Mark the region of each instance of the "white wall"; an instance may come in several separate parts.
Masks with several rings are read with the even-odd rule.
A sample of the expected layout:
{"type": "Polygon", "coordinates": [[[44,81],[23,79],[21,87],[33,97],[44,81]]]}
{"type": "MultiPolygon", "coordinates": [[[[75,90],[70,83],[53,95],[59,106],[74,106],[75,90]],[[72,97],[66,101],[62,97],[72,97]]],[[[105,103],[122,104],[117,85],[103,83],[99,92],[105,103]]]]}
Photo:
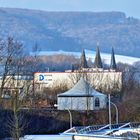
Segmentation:
{"type": "MultiPolygon", "coordinates": [[[[39,85],[42,87],[40,88],[48,87],[52,87],[52,88],[56,86],[62,85],[66,85],[70,88],[75,85],[78,81],[79,79],[80,81],[81,74],[79,74],[75,72],[48,72],[44,73],[35,73],[34,76],[34,81],[35,85],[39,85]],[[44,77],[41,80],[40,76],[44,77]]],[[[86,80],[97,89],[101,89],[105,88],[107,89],[111,89],[115,90],[120,91],[122,87],[122,72],[87,72],[82,74],[84,75],[86,80]]]]}
{"type": "Polygon", "coordinates": [[[86,97],[58,97],[57,102],[58,106],[58,110],[63,110],[67,109],[74,110],[94,110],[101,109],[106,107],[106,101],[107,103],[106,96],[103,95],[103,96],[86,97]],[[100,108],[96,108],[95,105],[95,98],[98,97],[100,100],[100,108]]]}

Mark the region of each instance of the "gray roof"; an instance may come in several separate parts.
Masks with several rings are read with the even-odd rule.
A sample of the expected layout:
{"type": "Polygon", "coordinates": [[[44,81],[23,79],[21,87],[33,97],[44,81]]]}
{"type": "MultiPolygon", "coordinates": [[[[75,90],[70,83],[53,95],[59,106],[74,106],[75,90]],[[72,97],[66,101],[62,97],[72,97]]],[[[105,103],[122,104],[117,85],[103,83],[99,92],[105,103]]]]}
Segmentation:
{"type": "Polygon", "coordinates": [[[90,84],[85,81],[84,78],[81,78],[73,88],[63,93],[59,94],[58,93],[58,97],[85,97],[89,96],[87,97],[91,96],[89,97],[98,96],[107,96],[97,91],[90,86],[90,84]]]}

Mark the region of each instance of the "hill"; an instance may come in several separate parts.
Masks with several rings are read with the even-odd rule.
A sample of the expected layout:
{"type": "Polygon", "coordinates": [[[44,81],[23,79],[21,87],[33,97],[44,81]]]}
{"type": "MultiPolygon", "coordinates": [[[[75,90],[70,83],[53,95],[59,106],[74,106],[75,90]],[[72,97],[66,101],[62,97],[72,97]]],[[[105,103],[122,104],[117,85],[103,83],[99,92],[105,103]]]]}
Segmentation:
{"type": "Polygon", "coordinates": [[[99,42],[101,51],[110,53],[111,47],[115,47],[115,53],[118,54],[134,56],[140,57],[140,21],[132,17],[126,17],[125,13],[119,12],[101,12],[97,13],[91,12],[52,12],[40,11],[34,10],[20,9],[0,8],[0,36],[3,37],[12,36],[23,43],[27,52],[31,51],[33,46],[37,43],[39,47],[40,47],[42,51],[56,51],[60,50],[67,51],[79,51],[83,48],[95,50],[97,42],[99,42]]]}

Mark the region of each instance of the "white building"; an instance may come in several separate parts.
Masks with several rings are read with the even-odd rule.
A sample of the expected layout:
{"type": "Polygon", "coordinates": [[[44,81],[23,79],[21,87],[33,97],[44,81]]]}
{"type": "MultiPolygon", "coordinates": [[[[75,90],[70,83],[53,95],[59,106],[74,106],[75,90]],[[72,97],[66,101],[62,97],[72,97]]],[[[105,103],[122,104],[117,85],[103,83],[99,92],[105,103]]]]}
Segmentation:
{"type": "Polygon", "coordinates": [[[13,95],[17,93],[18,93],[22,96],[24,96],[23,94],[31,93],[31,92],[33,88],[32,85],[33,87],[33,76],[27,75],[7,75],[4,80],[2,75],[1,77],[0,75],[0,88],[2,93],[1,93],[2,98],[9,98],[13,95]]]}
{"type": "Polygon", "coordinates": [[[83,72],[43,72],[45,73],[38,72],[34,74],[34,83],[35,88],[39,90],[43,90],[45,88],[54,88],[60,86],[66,85],[69,88],[73,87],[79,80],[81,76],[85,78],[95,89],[103,89],[103,91],[108,91],[108,89],[111,90],[116,91],[120,91],[122,87],[122,72],[111,71],[107,71],[101,70],[103,71],[99,71],[83,72]]]}
{"type": "Polygon", "coordinates": [[[57,101],[58,103],[58,109],[61,110],[69,109],[72,110],[96,110],[106,108],[107,100],[107,95],[103,94],[99,92],[98,92],[91,87],[82,77],[75,86],[68,91],[58,95],[57,101]]]}

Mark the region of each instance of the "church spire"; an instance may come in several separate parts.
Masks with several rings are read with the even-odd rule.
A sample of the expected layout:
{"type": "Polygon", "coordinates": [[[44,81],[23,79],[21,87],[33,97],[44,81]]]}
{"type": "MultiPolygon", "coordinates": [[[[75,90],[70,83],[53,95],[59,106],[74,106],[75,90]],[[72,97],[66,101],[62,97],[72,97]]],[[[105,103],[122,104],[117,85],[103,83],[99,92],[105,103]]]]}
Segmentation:
{"type": "Polygon", "coordinates": [[[94,67],[97,68],[103,68],[102,64],[102,60],[101,59],[99,47],[97,46],[95,59],[94,62],[94,67]]]}
{"type": "Polygon", "coordinates": [[[115,70],[116,70],[117,66],[116,64],[114,51],[113,46],[112,49],[111,60],[110,69],[115,70]]]}
{"type": "Polygon", "coordinates": [[[83,48],[80,60],[80,68],[88,68],[87,62],[84,49],[83,48]]]}

